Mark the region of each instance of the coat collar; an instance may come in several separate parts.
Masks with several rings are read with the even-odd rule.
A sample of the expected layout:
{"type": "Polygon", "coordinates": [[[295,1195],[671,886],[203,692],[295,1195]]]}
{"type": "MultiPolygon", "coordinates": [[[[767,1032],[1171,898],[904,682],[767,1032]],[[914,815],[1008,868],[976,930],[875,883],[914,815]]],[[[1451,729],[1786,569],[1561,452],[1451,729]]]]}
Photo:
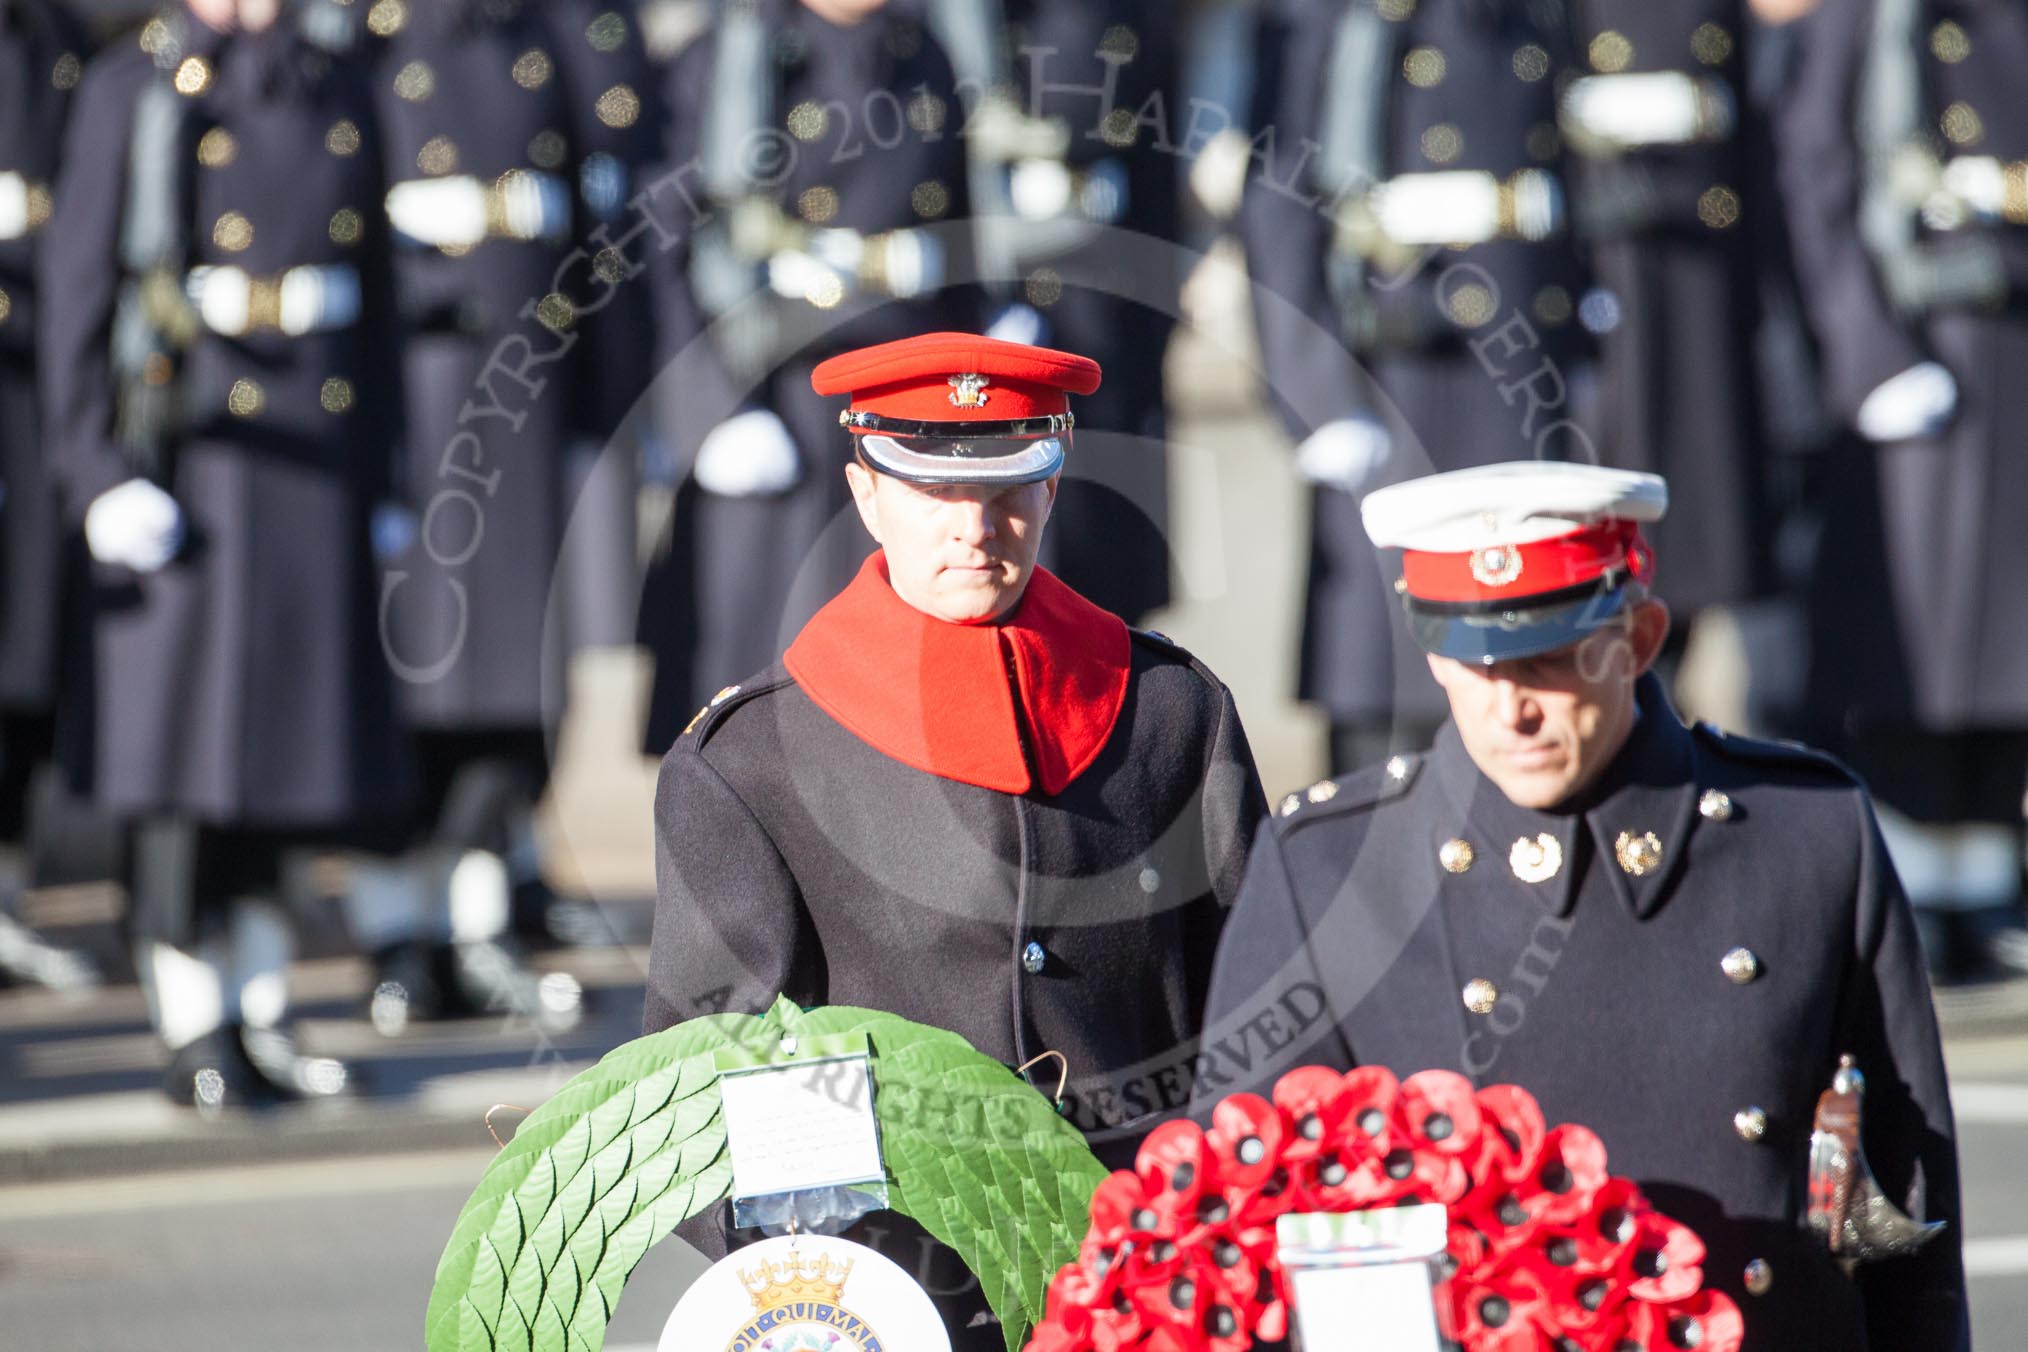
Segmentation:
{"type": "Polygon", "coordinates": [[[1131,639],[1123,621],[1087,601],[1044,569],[1036,569],[1017,608],[994,624],[959,626],[919,613],[893,592],[883,552],[873,554],[849,586],[815,615],[784,654],[784,665],[813,702],[867,744],[896,760],[933,775],[1008,793],[1059,793],[1095,762],[1121,716],[1129,684],[1131,639]]]}
{"type": "Polygon", "coordinates": [[[1449,807],[1446,828],[1474,852],[1473,870],[1488,870],[1505,891],[1518,888],[1556,916],[1567,916],[1575,905],[1579,876],[1595,858],[1614,891],[1634,915],[1646,919],[1665,903],[1684,857],[1699,798],[1691,737],[1652,673],[1637,682],[1636,697],[1640,715],[1628,739],[1599,783],[1578,799],[1545,812],[1516,805],[1481,773],[1466,751],[1453,723],[1444,724],[1430,753],[1434,781],[1449,807]]]}

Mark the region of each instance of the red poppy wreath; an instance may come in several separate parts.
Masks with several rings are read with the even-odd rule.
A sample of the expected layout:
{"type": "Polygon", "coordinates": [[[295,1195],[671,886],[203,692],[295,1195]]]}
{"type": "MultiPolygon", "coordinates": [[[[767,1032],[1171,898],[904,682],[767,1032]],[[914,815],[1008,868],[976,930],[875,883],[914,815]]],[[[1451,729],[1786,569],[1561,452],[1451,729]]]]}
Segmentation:
{"type": "Polygon", "coordinates": [[[1058,1271],[1027,1352],[1239,1352],[1286,1337],[1291,1323],[1288,1284],[1276,1252],[1276,1219],[1286,1213],[1343,1212],[1431,1201],[1447,1208],[1448,1240],[1435,1293],[1439,1331],[1468,1352],[1738,1352],[1744,1321],[1730,1298],[1702,1287],[1703,1242],[1690,1229],[1653,1209],[1633,1182],[1608,1175],[1605,1149],[1595,1133],[1574,1123],[1548,1129],[1535,1099],[1514,1085],[1476,1090],[1456,1073],[1429,1069],[1401,1081],[1383,1067],[1362,1067],[1345,1074],[1307,1066],[1282,1077],[1269,1102],[1253,1094],[1234,1094],[1217,1105],[1209,1132],[1190,1122],[1169,1122],[1145,1138],[1132,1171],[1115,1171],[1095,1192],[1079,1260],[1058,1271]]]}

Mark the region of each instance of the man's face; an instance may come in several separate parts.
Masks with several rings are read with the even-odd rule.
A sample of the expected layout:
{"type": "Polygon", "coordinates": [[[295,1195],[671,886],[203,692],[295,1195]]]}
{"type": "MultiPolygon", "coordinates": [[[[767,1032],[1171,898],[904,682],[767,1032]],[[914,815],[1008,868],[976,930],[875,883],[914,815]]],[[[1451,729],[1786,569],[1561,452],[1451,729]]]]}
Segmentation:
{"type": "Polygon", "coordinates": [[[803,0],[804,6],[832,24],[841,27],[852,27],[885,7],[888,0],[803,0]]]}
{"type": "Polygon", "coordinates": [[[1541,655],[1484,666],[1430,655],[1431,672],[1444,690],[1464,746],[1480,771],[1517,805],[1535,809],[1556,808],[1592,784],[1617,755],[1634,721],[1636,678],[1650,667],[1668,631],[1668,613],[1659,601],[1647,600],[1633,608],[1624,624],[1613,624],[1572,645],[1541,655]]]}
{"type": "Polygon", "coordinates": [[[1057,490],[1058,478],[1019,486],[916,485],[852,462],[846,471],[863,524],[884,549],[894,590],[910,605],[932,617],[960,624],[987,622],[1011,609],[1023,593],[1036,562],[1042,535],[1057,490]]]}
{"type": "Polygon", "coordinates": [[[229,32],[237,28],[250,32],[261,32],[272,26],[279,15],[281,0],[187,0],[190,10],[199,21],[221,32],[229,32]]]}

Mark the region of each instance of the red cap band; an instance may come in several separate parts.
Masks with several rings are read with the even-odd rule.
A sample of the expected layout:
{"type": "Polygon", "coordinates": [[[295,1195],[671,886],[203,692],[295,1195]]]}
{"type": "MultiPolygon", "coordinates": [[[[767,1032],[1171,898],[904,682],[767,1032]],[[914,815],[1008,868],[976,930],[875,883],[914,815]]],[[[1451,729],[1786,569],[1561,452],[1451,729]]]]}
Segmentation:
{"type": "Polygon", "coordinates": [[[1069,394],[1090,395],[1099,385],[1101,373],[1098,363],[1074,354],[965,333],[933,333],[844,353],[820,363],[812,373],[812,386],[819,395],[850,394],[852,412],[919,422],[1002,422],[1069,412],[1069,394]]]}
{"type": "Polygon", "coordinates": [[[1534,596],[1550,594],[1594,582],[1609,571],[1623,569],[1644,583],[1653,576],[1653,556],[1634,521],[1610,520],[1565,535],[1528,543],[1496,545],[1465,552],[1404,551],[1403,576],[1408,594],[1418,600],[1441,603],[1524,603],[1534,596]]]}

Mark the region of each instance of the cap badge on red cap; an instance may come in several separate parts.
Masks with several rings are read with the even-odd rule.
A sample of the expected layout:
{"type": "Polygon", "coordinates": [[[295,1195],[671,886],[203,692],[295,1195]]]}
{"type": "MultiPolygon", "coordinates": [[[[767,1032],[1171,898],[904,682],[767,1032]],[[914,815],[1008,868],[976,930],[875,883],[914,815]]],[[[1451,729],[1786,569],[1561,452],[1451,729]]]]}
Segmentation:
{"type": "Polygon", "coordinates": [[[958,407],[983,407],[990,401],[984,389],[991,383],[986,376],[974,372],[950,376],[947,382],[952,388],[949,398],[951,404],[958,407]]]}
{"type": "Polygon", "coordinates": [[[1523,570],[1523,556],[1520,550],[1506,546],[1492,546],[1473,551],[1469,559],[1469,569],[1474,579],[1487,587],[1504,587],[1519,579],[1523,570]]]}

